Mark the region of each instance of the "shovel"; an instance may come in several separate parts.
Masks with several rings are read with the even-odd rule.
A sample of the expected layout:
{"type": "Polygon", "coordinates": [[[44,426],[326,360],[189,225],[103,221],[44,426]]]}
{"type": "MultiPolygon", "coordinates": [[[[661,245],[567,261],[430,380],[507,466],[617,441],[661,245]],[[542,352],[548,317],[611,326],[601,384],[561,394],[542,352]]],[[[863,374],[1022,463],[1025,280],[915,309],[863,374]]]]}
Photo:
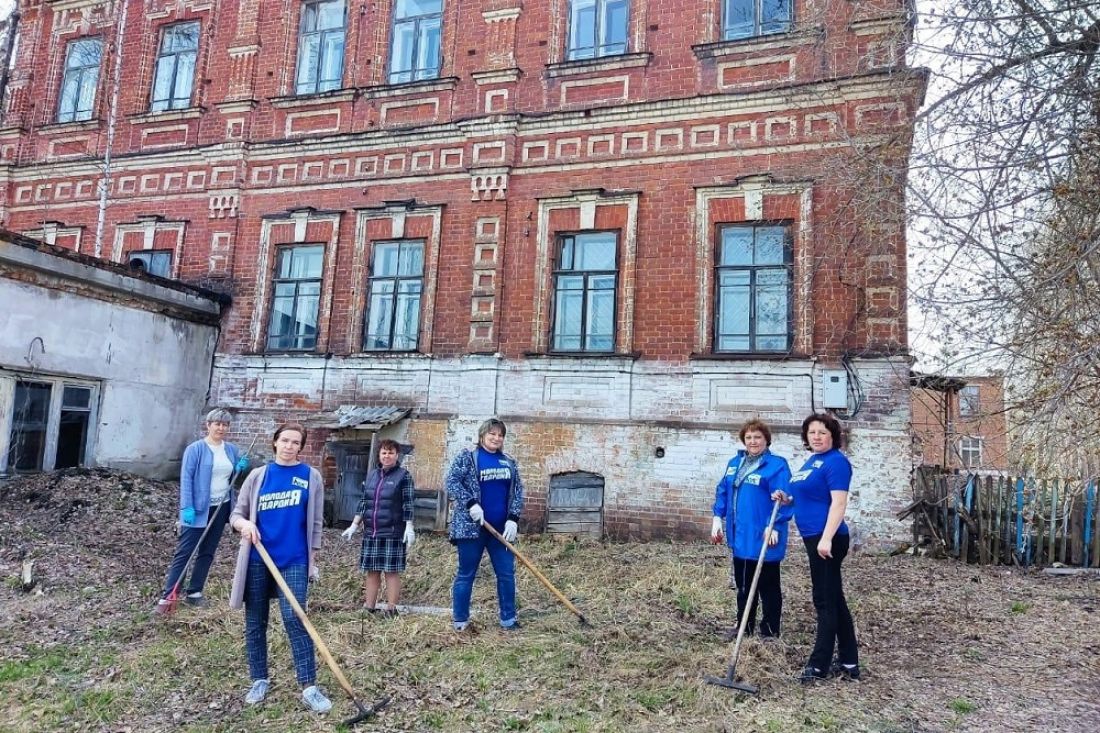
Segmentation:
{"type": "Polygon", "coordinates": [[[747,602],[740,622],[732,659],[725,677],[705,676],[705,681],[710,684],[736,690],[750,694],[755,694],[759,691],[756,686],[736,680],[735,673],[742,642],[761,573],[765,555],[768,547],[768,540],[776,520],[780,505],[780,501],[776,499],[764,536],[756,567],[750,587],[747,602]]]}
{"type": "Polygon", "coordinates": [[[325,644],[307,616],[260,540],[256,540],[253,544],[287,600],[309,634],[323,658],[341,687],[347,694],[357,709],[357,714],[343,721],[342,725],[350,727],[370,718],[389,703],[390,695],[385,696],[373,705],[367,706],[358,700],[352,688],[325,644]]]}

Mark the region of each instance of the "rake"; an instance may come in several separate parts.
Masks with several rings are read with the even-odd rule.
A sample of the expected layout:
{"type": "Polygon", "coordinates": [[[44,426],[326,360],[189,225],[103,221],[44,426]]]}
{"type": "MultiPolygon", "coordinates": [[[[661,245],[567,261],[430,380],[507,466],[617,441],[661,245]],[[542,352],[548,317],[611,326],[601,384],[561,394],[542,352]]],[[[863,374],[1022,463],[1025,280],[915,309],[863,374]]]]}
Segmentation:
{"type": "Polygon", "coordinates": [[[710,684],[751,694],[757,694],[759,690],[756,686],[743,682],[737,681],[735,674],[743,639],[762,569],[765,555],[768,547],[768,541],[779,511],[780,501],[776,499],[764,537],[748,595],[748,600],[743,611],[736,639],[732,660],[725,677],[705,676],[705,681],[710,684]]]}

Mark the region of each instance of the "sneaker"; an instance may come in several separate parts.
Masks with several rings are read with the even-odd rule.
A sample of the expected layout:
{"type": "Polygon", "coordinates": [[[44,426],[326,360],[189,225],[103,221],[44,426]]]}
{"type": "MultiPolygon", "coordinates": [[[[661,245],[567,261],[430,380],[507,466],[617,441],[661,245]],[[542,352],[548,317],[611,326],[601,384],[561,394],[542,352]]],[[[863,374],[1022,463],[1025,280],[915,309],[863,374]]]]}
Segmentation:
{"type": "Polygon", "coordinates": [[[166,599],[160,599],[152,611],[153,617],[166,617],[170,611],[171,603],[166,599]]]}
{"type": "Polygon", "coordinates": [[[259,679],[254,681],[245,697],[245,704],[254,705],[264,700],[269,689],[269,681],[266,679],[259,679]]]}
{"type": "Polygon", "coordinates": [[[799,676],[799,681],[803,683],[812,683],[821,680],[828,679],[829,673],[813,666],[807,665],[801,672],[799,676]]]}
{"type": "Polygon", "coordinates": [[[320,713],[326,713],[333,707],[331,702],[316,685],[311,685],[303,690],[302,697],[303,701],[313,712],[320,713]]]}
{"type": "Polygon", "coordinates": [[[501,625],[501,629],[508,632],[517,631],[521,630],[522,626],[518,620],[518,619],[512,621],[512,623],[507,625],[503,624],[501,625]]]}
{"type": "Polygon", "coordinates": [[[191,606],[199,608],[206,607],[209,603],[202,593],[190,594],[184,598],[185,603],[191,606]]]}
{"type": "Polygon", "coordinates": [[[454,631],[461,633],[465,631],[469,627],[470,621],[464,621],[462,622],[454,622],[453,625],[454,631]]]}
{"type": "Polygon", "coordinates": [[[378,609],[378,614],[381,618],[386,619],[394,619],[398,617],[398,611],[394,608],[386,608],[384,609],[378,609]]]}
{"type": "Polygon", "coordinates": [[[851,681],[859,681],[861,674],[858,664],[842,664],[838,662],[834,662],[831,671],[832,676],[851,681]]]}

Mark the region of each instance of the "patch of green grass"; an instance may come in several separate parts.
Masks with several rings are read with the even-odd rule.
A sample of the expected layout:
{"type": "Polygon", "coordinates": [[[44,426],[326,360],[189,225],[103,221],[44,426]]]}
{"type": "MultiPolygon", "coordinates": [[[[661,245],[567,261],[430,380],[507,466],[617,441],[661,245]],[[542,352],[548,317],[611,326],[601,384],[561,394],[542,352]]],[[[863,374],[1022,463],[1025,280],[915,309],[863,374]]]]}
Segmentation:
{"type": "Polygon", "coordinates": [[[57,673],[65,669],[69,654],[65,649],[46,651],[42,656],[35,657],[25,660],[7,661],[0,663],[0,683],[9,683],[48,673],[57,673]]]}
{"type": "Polygon", "coordinates": [[[1021,601],[1016,601],[1012,603],[1010,609],[1010,613],[1015,615],[1019,615],[1025,613],[1029,610],[1029,604],[1021,601]]]}
{"type": "Polygon", "coordinates": [[[960,697],[953,700],[949,703],[949,708],[958,714],[963,715],[971,713],[977,710],[977,705],[965,698],[960,697]]]}
{"type": "Polygon", "coordinates": [[[686,616],[694,615],[698,609],[698,605],[696,600],[693,596],[681,591],[677,591],[674,601],[674,605],[680,613],[686,616]]]}

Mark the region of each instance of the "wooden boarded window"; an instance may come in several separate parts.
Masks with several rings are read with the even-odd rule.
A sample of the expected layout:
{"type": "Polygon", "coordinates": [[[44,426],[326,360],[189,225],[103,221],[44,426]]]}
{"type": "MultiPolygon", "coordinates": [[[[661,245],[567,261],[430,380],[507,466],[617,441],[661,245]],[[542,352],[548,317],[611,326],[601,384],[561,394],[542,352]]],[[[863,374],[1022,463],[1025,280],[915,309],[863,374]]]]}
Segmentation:
{"type": "Polygon", "coordinates": [[[602,539],[604,484],[603,476],[586,472],[573,472],[551,476],[549,491],[547,532],[587,536],[602,539]]]}

